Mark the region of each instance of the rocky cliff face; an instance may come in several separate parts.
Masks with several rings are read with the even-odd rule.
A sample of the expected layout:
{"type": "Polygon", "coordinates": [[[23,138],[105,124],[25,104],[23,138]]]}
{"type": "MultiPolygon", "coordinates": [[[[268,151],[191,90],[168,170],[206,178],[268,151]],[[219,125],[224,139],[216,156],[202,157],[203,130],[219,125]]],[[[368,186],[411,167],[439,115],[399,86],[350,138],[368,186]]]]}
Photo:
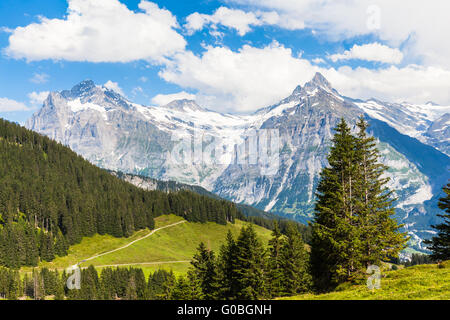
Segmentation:
{"type": "Polygon", "coordinates": [[[93,163],[105,168],[201,186],[222,197],[305,222],[311,218],[313,212],[314,194],[322,167],[327,164],[326,157],[335,126],[342,116],[352,125],[360,114],[365,113],[373,125],[373,133],[378,139],[383,162],[390,167],[391,186],[397,190],[398,217],[414,238],[414,245],[420,249],[421,241],[430,231],[429,225],[435,222],[436,204],[440,186],[449,176],[445,169],[450,167],[450,158],[439,151],[448,152],[448,116],[446,107],[434,106],[421,115],[413,106],[389,104],[373,100],[362,102],[341,96],[322,75],[318,74],[309,82],[296,88],[291,95],[278,103],[247,116],[222,114],[202,108],[193,101],[180,100],[161,107],[148,107],[135,104],[114,92],[86,80],[67,92],[51,93],[41,109],[27,123],[27,127],[46,135],[67,145],[93,163]],[[414,155],[422,150],[431,156],[425,162],[414,155]],[[440,172],[433,171],[433,167],[441,167],[440,172]]]}

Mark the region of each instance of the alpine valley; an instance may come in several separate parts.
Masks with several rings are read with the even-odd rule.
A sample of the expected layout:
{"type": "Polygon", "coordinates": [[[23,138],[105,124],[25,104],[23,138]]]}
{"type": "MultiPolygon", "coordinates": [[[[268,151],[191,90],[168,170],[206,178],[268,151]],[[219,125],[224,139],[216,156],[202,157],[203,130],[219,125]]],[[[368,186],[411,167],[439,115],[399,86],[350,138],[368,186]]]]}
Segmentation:
{"type": "MultiPolygon", "coordinates": [[[[97,166],[111,170],[162,180],[171,180],[186,184],[199,186],[221,197],[305,223],[313,217],[315,194],[321,169],[328,164],[326,158],[330,146],[334,128],[341,118],[354,125],[359,115],[364,114],[370,124],[369,132],[377,139],[383,163],[389,167],[390,186],[395,192],[396,217],[410,235],[410,248],[421,251],[425,249],[422,241],[434,233],[430,226],[439,222],[437,203],[441,195],[441,189],[450,177],[450,106],[438,106],[431,102],[424,105],[384,102],[374,99],[364,101],[341,96],[321,74],[317,73],[311,81],[295,89],[290,96],[273,105],[248,115],[223,114],[206,109],[189,100],[178,100],[159,107],[138,105],[117,93],[86,80],[69,90],[50,93],[40,110],[27,121],[26,127],[61,142],[97,166]],[[219,141],[233,150],[244,148],[252,131],[275,128],[279,134],[279,167],[275,174],[267,175],[257,166],[248,162],[237,161],[237,152],[233,152],[230,161],[197,162],[177,164],[169,160],[177,141],[174,137],[192,137],[198,135],[219,141]]],[[[144,178],[136,177],[128,181],[140,186],[145,184],[144,178]]],[[[156,188],[156,185],[147,183],[146,188],[156,188]]]]}

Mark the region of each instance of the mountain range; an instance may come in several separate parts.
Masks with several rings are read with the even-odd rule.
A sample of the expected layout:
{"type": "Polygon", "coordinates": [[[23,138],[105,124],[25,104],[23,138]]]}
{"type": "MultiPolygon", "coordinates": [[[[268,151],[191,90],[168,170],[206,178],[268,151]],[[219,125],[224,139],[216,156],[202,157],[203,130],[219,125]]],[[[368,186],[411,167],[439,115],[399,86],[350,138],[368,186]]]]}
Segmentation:
{"type": "Polygon", "coordinates": [[[359,115],[364,114],[371,126],[369,132],[377,138],[382,162],[388,166],[389,186],[395,190],[397,217],[411,236],[410,246],[423,251],[422,240],[432,235],[431,225],[436,223],[437,203],[442,187],[450,177],[450,106],[439,106],[431,102],[424,105],[405,103],[392,103],[371,99],[364,101],[343,96],[318,72],[312,80],[294,90],[290,96],[273,105],[247,115],[223,114],[199,106],[195,101],[177,100],[163,106],[145,106],[134,103],[118,93],[87,80],[68,90],[50,93],[43,105],[26,123],[26,127],[61,142],[97,166],[161,180],[172,180],[182,183],[199,186],[221,197],[305,223],[312,218],[315,198],[314,193],[321,169],[328,164],[326,158],[336,124],[343,117],[353,126],[359,115]],[[259,152],[256,156],[253,147],[259,152]]]}

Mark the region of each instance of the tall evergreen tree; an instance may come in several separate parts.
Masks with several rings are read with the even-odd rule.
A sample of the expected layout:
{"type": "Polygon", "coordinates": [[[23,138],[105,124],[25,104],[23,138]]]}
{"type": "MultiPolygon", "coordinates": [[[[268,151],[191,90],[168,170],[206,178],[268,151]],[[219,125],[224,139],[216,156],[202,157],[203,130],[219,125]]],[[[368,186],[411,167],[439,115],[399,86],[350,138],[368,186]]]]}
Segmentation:
{"type": "Polygon", "coordinates": [[[281,268],[283,272],[281,287],[284,295],[293,295],[308,291],[311,287],[312,283],[309,271],[309,257],[305,249],[305,245],[297,228],[293,224],[289,224],[287,228],[286,240],[283,245],[281,252],[281,268]]]}
{"type": "Polygon", "coordinates": [[[271,297],[280,297],[283,293],[283,287],[284,271],[282,265],[282,250],[284,243],[283,235],[282,235],[277,223],[275,220],[274,224],[274,228],[272,233],[272,237],[269,241],[268,257],[267,268],[268,269],[267,276],[268,282],[267,287],[269,293],[271,297]]]}
{"type": "Polygon", "coordinates": [[[430,240],[426,241],[425,243],[431,245],[427,248],[432,251],[431,258],[436,261],[450,260],[450,182],[447,185],[443,187],[443,191],[445,192],[446,196],[440,199],[438,205],[440,209],[444,210],[445,214],[438,214],[438,217],[442,218],[445,221],[441,224],[432,227],[437,230],[438,234],[430,240]]]}
{"type": "Polygon", "coordinates": [[[255,300],[263,298],[266,296],[264,264],[264,257],[265,253],[262,245],[257,236],[253,226],[250,224],[242,228],[236,243],[236,260],[234,266],[234,271],[237,275],[237,291],[236,298],[240,300],[255,300]]]}
{"type": "Polygon", "coordinates": [[[192,267],[190,271],[193,279],[193,281],[197,281],[201,289],[202,296],[201,298],[208,300],[212,300],[217,298],[218,288],[218,279],[215,256],[213,251],[207,249],[204,243],[202,241],[197,249],[197,252],[194,256],[191,262],[192,267]]]}
{"type": "Polygon", "coordinates": [[[328,158],[329,165],[322,170],[321,177],[316,193],[317,199],[315,210],[315,218],[312,224],[312,238],[311,261],[315,285],[318,289],[325,290],[356,277],[369,265],[390,257],[394,257],[404,248],[406,241],[405,234],[399,232],[400,227],[392,217],[395,212],[392,206],[391,192],[386,188],[387,179],[381,178],[387,168],[378,163],[379,153],[375,146],[375,140],[366,134],[367,124],[362,117],[358,123],[359,131],[356,137],[352,135],[350,129],[343,118],[336,128],[328,158]]]}
{"type": "Polygon", "coordinates": [[[238,275],[235,269],[235,262],[237,258],[237,250],[236,243],[231,231],[228,231],[226,238],[225,244],[221,246],[217,265],[218,265],[219,287],[219,298],[228,300],[235,299],[237,294],[238,286],[238,275]]]}
{"type": "Polygon", "coordinates": [[[316,191],[317,201],[315,209],[315,216],[312,226],[311,260],[314,279],[317,287],[324,289],[347,279],[356,268],[355,261],[356,260],[359,235],[358,230],[353,224],[355,203],[354,198],[356,164],[355,159],[355,138],[351,133],[350,129],[343,118],[335,129],[336,133],[333,138],[333,142],[328,159],[329,166],[322,169],[320,181],[316,191]]]}
{"type": "Polygon", "coordinates": [[[405,244],[406,234],[398,231],[403,225],[399,225],[393,217],[395,210],[392,204],[395,199],[392,196],[392,191],[386,187],[390,177],[382,177],[388,168],[379,162],[379,152],[376,147],[376,141],[374,137],[368,136],[367,132],[368,124],[362,115],[357,124],[359,130],[357,135],[356,146],[357,176],[358,182],[355,190],[357,206],[357,226],[360,230],[361,238],[362,261],[364,268],[372,264],[377,264],[392,257],[396,257],[401,250],[405,248],[405,244]]]}

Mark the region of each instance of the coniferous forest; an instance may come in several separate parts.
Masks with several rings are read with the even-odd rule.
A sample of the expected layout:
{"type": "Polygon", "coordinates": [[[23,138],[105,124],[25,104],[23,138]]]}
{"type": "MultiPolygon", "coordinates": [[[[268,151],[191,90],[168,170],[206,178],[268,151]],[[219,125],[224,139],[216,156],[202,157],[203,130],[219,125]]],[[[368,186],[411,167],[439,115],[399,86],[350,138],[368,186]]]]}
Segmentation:
{"type": "MultiPolygon", "coordinates": [[[[0,263],[0,298],[63,299],[98,300],[126,299],[133,300],[254,300],[296,295],[307,292],[324,292],[332,290],[342,283],[362,279],[368,266],[388,261],[396,261],[408,238],[394,218],[393,194],[386,186],[388,179],[383,175],[387,168],[379,163],[379,155],[374,138],[367,135],[367,122],[361,117],[354,135],[344,119],[337,126],[328,158],[328,166],[323,169],[316,193],[317,199],[314,219],[309,227],[285,220],[269,220],[263,217],[245,217],[232,202],[213,198],[186,190],[173,192],[145,191],[115,177],[107,171],[97,168],[64,146],[38,134],[6,121],[0,120],[0,263]],[[229,232],[216,253],[201,242],[191,260],[188,274],[175,276],[173,272],[158,270],[146,277],[141,268],[103,268],[99,270],[92,266],[81,270],[81,290],[69,290],[66,285],[69,274],[45,268],[36,269],[21,276],[18,270],[21,266],[37,266],[40,261],[49,261],[67,254],[69,246],[80,242],[83,237],[105,233],[117,237],[128,237],[138,230],[155,227],[154,218],[168,213],[176,214],[191,222],[213,222],[225,225],[239,219],[248,221],[236,238],[229,232]],[[254,230],[253,223],[273,230],[270,241],[265,246],[254,230]]],[[[440,216],[445,221],[436,227],[437,235],[429,241],[433,253],[430,258],[416,255],[412,264],[449,259],[448,222],[449,185],[443,188],[447,196],[441,199],[439,205],[446,213],[440,216]]]]}
{"type": "Polygon", "coordinates": [[[12,268],[23,266],[36,266],[39,260],[52,261],[56,255],[65,256],[68,246],[80,242],[83,237],[97,234],[108,234],[118,237],[126,237],[141,229],[154,227],[154,217],[171,213],[181,216],[189,221],[200,222],[212,221],[221,224],[234,221],[235,217],[242,217],[232,202],[214,199],[188,191],[168,193],[157,191],[145,191],[114,177],[106,171],[96,167],[64,146],[18,125],[0,119],[0,265],[12,268]]]}
{"type": "Polygon", "coordinates": [[[159,270],[149,275],[148,281],[140,268],[108,267],[98,271],[92,266],[81,270],[81,290],[69,290],[66,286],[69,274],[45,268],[37,269],[21,278],[18,271],[0,267],[0,298],[13,299],[24,297],[41,300],[50,297],[55,299],[98,300],[112,300],[116,299],[133,300],[246,300],[265,299],[302,293],[310,289],[312,285],[310,273],[308,269],[308,256],[301,236],[294,224],[289,224],[286,236],[282,235],[276,223],[268,249],[264,248],[262,242],[257,236],[251,224],[243,228],[236,240],[229,232],[217,255],[202,243],[198,247],[197,252],[192,259],[190,269],[186,276],[175,276],[173,272],[159,270]]]}

